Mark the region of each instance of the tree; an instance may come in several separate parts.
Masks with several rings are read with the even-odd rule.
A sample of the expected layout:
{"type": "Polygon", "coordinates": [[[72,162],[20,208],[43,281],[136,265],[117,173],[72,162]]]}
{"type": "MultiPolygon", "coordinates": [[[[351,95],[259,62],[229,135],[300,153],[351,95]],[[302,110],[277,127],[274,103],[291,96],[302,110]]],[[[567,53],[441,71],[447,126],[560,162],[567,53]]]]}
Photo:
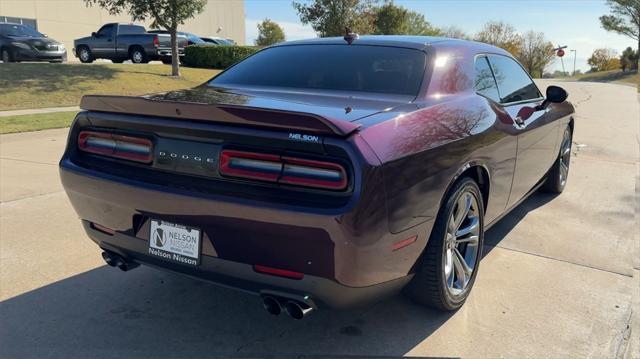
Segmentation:
{"type": "Polygon", "coordinates": [[[460,28],[456,26],[447,26],[449,27],[442,28],[441,27],[440,32],[444,37],[451,38],[467,40],[471,40],[471,37],[460,28]]]}
{"type": "Polygon", "coordinates": [[[543,32],[528,31],[522,36],[517,58],[532,76],[537,76],[541,77],[548,65],[552,63],[555,57],[555,53],[553,51],[554,45],[546,39],[543,32]]]}
{"type": "Polygon", "coordinates": [[[396,6],[391,0],[375,10],[376,17],[375,22],[375,34],[391,35],[404,34],[406,30],[409,10],[401,6],[396,6]]]}
{"type": "Polygon", "coordinates": [[[268,46],[277,43],[285,41],[285,35],[282,27],[275,22],[267,18],[257,25],[259,35],[255,41],[255,44],[259,46],[268,46]]]}
{"type": "Polygon", "coordinates": [[[607,4],[610,8],[611,15],[604,15],[600,17],[601,26],[606,30],[618,33],[629,37],[636,40],[638,43],[638,51],[640,52],[640,0],[607,0],[607,4]]]}
{"type": "Polygon", "coordinates": [[[405,35],[424,35],[428,36],[439,35],[440,31],[432,26],[425,18],[422,14],[407,9],[401,6],[397,6],[391,1],[387,1],[384,5],[375,9],[375,34],[394,35],[400,34],[405,35]]]}
{"type": "Polygon", "coordinates": [[[112,15],[120,14],[125,11],[129,13],[134,21],[144,21],[148,19],[152,20],[151,28],[164,28],[171,34],[172,64],[172,76],[180,77],[177,35],[178,26],[183,24],[187,20],[202,12],[207,3],[207,0],[85,0],[85,3],[90,6],[95,4],[106,10],[112,15]]]}
{"type": "Polygon", "coordinates": [[[591,66],[591,72],[605,71],[612,70],[616,69],[620,67],[620,62],[618,58],[615,50],[603,48],[595,49],[591,56],[587,62],[591,66]]]}
{"type": "Polygon", "coordinates": [[[512,25],[502,22],[488,22],[483,27],[481,31],[476,34],[475,39],[477,41],[487,43],[501,48],[507,51],[517,57],[522,42],[522,38],[516,31],[512,25]]]}
{"type": "Polygon", "coordinates": [[[309,3],[301,3],[294,1],[293,6],[297,12],[303,24],[311,24],[312,27],[320,37],[341,36],[345,34],[345,28],[349,28],[354,32],[361,34],[370,34],[374,32],[375,12],[373,6],[373,0],[314,0],[309,3]]]}
{"type": "Polygon", "coordinates": [[[436,36],[441,36],[442,32],[437,28],[433,26],[425,19],[424,15],[413,11],[409,11],[407,18],[407,28],[404,34],[411,35],[436,36]]]}
{"type": "Polygon", "coordinates": [[[623,52],[620,58],[620,65],[623,72],[627,70],[627,69],[632,70],[638,70],[638,53],[634,51],[631,47],[627,47],[623,52]]]}

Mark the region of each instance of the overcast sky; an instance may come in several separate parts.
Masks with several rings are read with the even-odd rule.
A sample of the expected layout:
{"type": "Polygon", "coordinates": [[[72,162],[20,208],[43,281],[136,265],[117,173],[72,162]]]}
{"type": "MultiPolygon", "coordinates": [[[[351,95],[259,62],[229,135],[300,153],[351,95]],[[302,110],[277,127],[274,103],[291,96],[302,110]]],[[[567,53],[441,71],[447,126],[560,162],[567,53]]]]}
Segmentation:
{"type": "MultiPolygon", "coordinates": [[[[395,3],[425,15],[426,19],[434,25],[441,27],[454,25],[471,34],[476,33],[486,21],[500,20],[510,23],[521,33],[530,30],[543,31],[549,40],[555,44],[566,45],[571,49],[577,50],[577,68],[584,71],[588,70],[587,59],[596,48],[609,47],[620,53],[628,46],[637,47],[635,40],[621,35],[607,32],[600,27],[599,16],[609,12],[604,0],[494,0],[490,1],[478,0],[396,0],[395,3]]],[[[279,23],[284,29],[288,40],[292,40],[316,37],[315,32],[309,27],[301,24],[290,0],[245,0],[246,28],[246,43],[252,45],[257,35],[257,23],[265,18],[269,18],[279,23]]],[[[565,64],[567,71],[573,70],[573,53],[566,51],[565,64]]],[[[561,69],[561,62],[556,60],[551,69],[561,69]]]]}

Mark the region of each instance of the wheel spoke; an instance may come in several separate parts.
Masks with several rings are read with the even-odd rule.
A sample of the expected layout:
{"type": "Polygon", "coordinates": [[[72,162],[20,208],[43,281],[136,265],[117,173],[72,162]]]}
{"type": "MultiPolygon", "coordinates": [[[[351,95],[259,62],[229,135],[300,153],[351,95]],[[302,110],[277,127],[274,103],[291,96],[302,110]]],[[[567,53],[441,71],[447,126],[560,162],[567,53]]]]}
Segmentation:
{"type": "Polygon", "coordinates": [[[458,199],[457,204],[457,210],[454,216],[454,220],[453,227],[454,232],[457,231],[467,217],[472,204],[472,199],[470,194],[465,193],[458,199]]]}
{"type": "Polygon", "coordinates": [[[470,276],[472,273],[473,269],[469,267],[464,258],[456,247],[453,250],[454,258],[458,261],[461,266],[461,269],[464,271],[465,275],[470,276]]]}
{"type": "Polygon", "coordinates": [[[464,267],[466,264],[463,259],[461,260],[456,253],[456,250],[454,250],[453,262],[454,266],[455,273],[457,280],[459,283],[459,288],[457,289],[464,289],[467,280],[466,279],[467,275],[468,275],[464,267]]]}
{"type": "Polygon", "coordinates": [[[479,225],[479,216],[475,216],[468,219],[470,219],[469,225],[461,229],[457,229],[455,236],[459,238],[464,236],[470,233],[476,229],[479,225]]]}
{"type": "Polygon", "coordinates": [[[460,239],[456,239],[455,242],[456,244],[467,243],[474,245],[477,245],[479,240],[479,236],[475,235],[460,239]]]}

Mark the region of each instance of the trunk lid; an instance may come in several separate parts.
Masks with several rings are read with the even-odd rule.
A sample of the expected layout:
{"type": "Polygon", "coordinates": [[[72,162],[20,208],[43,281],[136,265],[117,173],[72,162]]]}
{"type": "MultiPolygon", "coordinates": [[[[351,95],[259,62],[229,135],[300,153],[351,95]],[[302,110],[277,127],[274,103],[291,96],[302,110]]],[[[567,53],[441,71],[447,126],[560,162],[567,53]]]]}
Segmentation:
{"type": "Polygon", "coordinates": [[[398,106],[406,104],[411,100],[404,96],[383,96],[355,97],[337,93],[317,93],[256,89],[225,89],[202,86],[192,89],[175,91],[138,97],[89,95],[83,97],[80,107],[86,110],[143,115],[222,123],[230,123],[243,126],[305,132],[311,134],[348,136],[360,126],[356,121],[380,112],[389,111],[398,106]]]}

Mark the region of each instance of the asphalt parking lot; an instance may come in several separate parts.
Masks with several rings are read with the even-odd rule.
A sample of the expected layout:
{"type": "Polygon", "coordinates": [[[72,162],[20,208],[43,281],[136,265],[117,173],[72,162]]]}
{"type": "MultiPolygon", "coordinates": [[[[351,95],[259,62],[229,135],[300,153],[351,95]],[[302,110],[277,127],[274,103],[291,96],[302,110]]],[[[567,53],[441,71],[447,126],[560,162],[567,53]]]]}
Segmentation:
{"type": "Polygon", "coordinates": [[[566,191],[557,197],[536,193],[486,234],[485,253],[475,287],[464,308],[454,313],[441,313],[420,307],[399,296],[349,311],[319,311],[303,321],[295,321],[285,316],[271,317],[262,309],[259,298],[176,275],[144,267],[125,273],[104,265],[98,248],[86,238],[59,182],[57,167],[66,139],[66,129],[0,136],[0,357],[118,357],[307,356],[406,356],[640,358],[640,225],[639,100],[635,87],[610,84],[568,82],[560,84],[570,92],[570,100],[578,107],[570,176],[566,191]]]}

